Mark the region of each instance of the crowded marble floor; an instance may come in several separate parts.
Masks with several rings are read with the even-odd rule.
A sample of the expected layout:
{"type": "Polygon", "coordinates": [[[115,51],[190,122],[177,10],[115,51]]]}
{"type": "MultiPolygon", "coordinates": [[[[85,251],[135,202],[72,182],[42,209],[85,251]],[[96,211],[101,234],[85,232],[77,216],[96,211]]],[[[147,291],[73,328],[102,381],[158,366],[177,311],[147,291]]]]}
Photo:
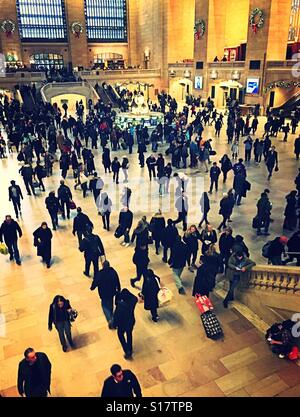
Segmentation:
{"type": "MultiPolygon", "coordinates": [[[[149,313],[145,311],[142,304],[138,304],[136,310],[136,324],[133,335],[134,360],[125,361],[121,347],[115,331],[108,329],[97,292],[90,292],[91,280],[83,275],[84,262],[82,253],[78,251],[77,238],[72,235],[72,218],[76,215],[73,210],[71,220],[60,220],[60,228],[54,233],[52,248],[54,265],[48,271],[36,255],[32,233],[44,221],[51,222],[43,201],[50,190],[57,190],[61,176],[56,162],[53,177],[45,179],[46,193],[39,193],[37,197],[27,197],[22,180],[18,173],[19,165],[15,153],[0,162],[0,219],[13,211],[7,191],[10,179],[15,179],[24,191],[23,216],[19,223],[24,233],[18,244],[22,260],[22,267],[10,262],[8,257],[0,256],[0,313],[4,316],[6,324],[1,326],[0,343],[0,393],[4,396],[17,396],[16,383],[18,362],[22,359],[24,350],[29,346],[46,353],[52,363],[52,396],[58,397],[87,396],[99,396],[104,379],[109,375],[109,369],[113,362],[130,369],[138,376],[144,396],[300,396],[300,374],[298,365],[280,359],[271,353],[264,340],[264,335],[234,308],[224,310],[221,299],[216,296],[212,297],[216,313],[224,329],[224,340],[214,341],[206,338],[197,308],[191,295],[194,275],[186,269],[182,276],[188,295],[182,296],[177,293],[170,268],[161,262],[161,255],[155,255],[154,249],[150,248],[151,267],[161,279],[162,283],[173,291],[174,297],[171,303],[159,312],[161,319],[157,324],[152,322],[149,313]],[[72,329],[76,348],[66,353],[62,351],[56,331],[49,332],[47,325],[49,306],[56,294],[64,295],[78,311],[79,315],[72,329]]],[[[241,206],[234,209],[231,225],[235,234],[242,234],[250,250],[251,258],[259,264],[267,262],[261,255],[261,249],[265,241],[282,234],[283,213],[285,205],[285,197],[294,187],[294,179],[297,174],[299,165],[293,154],[293,145],[296,135],[289,135],[287,144],[282,142],[283,133],[272,139],[279,153],[279,170],[268,182],[265,164],[255,165],[253,161],[248,165],[248,179],[253,186],[241,206]],[[252,219],[256,213],[256,202],[264,188],[270,188],[270,199],[273,203],[272,218],[276,220],[270,225],[270,237],[258,237],[251,227],[252,219]]],[[[104,231],[91,194],[83,200],[81,190],[75,191],[71,169],[67,181],[73,193],[74,200],[92,220],[105,248],[107,258],[118,273],[123,287],[130,288],[130,278],[135,277],[135,267],[132,262],[133,246],[124,249],[112,234],[117,226],[118,210],[111,214],[111,232],[104,231]]],[[[134,152],[130,157],[129,186],[135,194],[139,194],[145,204],[134,212],[134,224],[145,214],[149,220],[159,206],[158,186],[154,181],[148,191],[132,179],[141,177],[148,184],[147,168],[139,168],[135,145],[134,152]]],[[[232,174],[229,174],[228,182],[210,196],[211,204],[209,220],[216,228],[220,222],[219,204],[222,194],[232,186],[232,174]]],[[[213,138],[212,146],[218,154],[210,159],[218,162],[224,153],[230,154],[224,126],[219,139],[214,138],[214,127],[206,127],[203,136],[213,138]]],[[[106,184],[105,189],[113,201],[120,198],[115,191],[116,185],[108,185],[110,174],[105,174],[101,162],[101,151],[94,151],[96,168],[106,184]]],[[[193,177],[203,177],[205,192],[209,189],[209,175],[188,169],[185,173],[193,177]]],[[[200,220],[199,200],[191,204],[191,214],[200,220]]],[[[260,117],[257,138],[263,133],[264,117],[260,117]]],[[[165,214],[166,218],[175,218],[174,204],[171,199],[171,212],[165,214]]],[[[244,155],[244,146],[240,144],[240,157],[244,155]]],[[[127,152],[119,151],[115,155],[122,156],[127,152]]],[[[120,172],[120,191],[123,178],[120,172]]],[[[159,148],[164,154],[166,146],[159,148]]],[[[136,295],[140,290],[131,289],[136,295]]]]}

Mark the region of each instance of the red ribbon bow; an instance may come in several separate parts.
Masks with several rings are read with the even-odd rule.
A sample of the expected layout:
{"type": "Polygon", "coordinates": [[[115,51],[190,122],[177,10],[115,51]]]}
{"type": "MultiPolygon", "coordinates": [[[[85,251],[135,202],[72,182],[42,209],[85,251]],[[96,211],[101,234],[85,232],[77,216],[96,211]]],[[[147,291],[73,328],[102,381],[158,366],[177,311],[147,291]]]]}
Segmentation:
{"type": "Polygon", "coordinates": [[[258,26],[256,25],[258,24],[252,24],[252,29],[255,35],[257,32],[258,26]]]}

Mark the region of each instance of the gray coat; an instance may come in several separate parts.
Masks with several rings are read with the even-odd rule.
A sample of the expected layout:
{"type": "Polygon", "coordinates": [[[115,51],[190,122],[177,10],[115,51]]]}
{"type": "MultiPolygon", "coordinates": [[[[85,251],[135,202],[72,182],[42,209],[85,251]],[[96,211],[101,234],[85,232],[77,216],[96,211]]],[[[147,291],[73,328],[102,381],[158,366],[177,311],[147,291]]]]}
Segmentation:
{"type": "Polygon", "coordinates": [[[256,263],[250,259],[246,257],[245,256],[242,262],[242,266],[247,270],[244,272],[236,270],[237,265],[241,262],[234,256],[236,255],[231,255],[228,262],[228,267],[226,273],[226,278],[231,281],[233,280],[233,276],[239,276],[240,279],[245,280],[249,277],[249,272],[256,263]]]}

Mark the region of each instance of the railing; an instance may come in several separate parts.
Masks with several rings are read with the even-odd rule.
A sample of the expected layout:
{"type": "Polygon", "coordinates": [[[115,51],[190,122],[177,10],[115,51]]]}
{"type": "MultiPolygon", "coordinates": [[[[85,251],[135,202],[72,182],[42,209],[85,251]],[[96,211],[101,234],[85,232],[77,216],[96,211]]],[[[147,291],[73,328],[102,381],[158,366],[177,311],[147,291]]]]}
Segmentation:
{"type": "Polygon", "coordinates": [[[267,61],[266,66],[267,69],[272,68],[289,68],[294,66],[298,61],[296,60],[287,60],[285,61],[267,61]]]}
{"type": "Polygon", "coordinates": [[[46,73],[40,72],[23,72],[19,71],[21,72],[7,72],[3,78],[1,79],[10,78],[17,78],[21,80],[26,79],[26,80],[31,79],[46,79],[45,74],[46,73]]]}
{"type": "Polygon", "coordinates": [[[208,67],[211,68],[221,68],[226,69],[237,68],[241,68],[245,67],[245,61],[240,61],[224,62],[220,61],[222,62],[214,62],[208,63],[208,67]]]}
{"type": "Polygon", "coordinates": [[[168,66],[170,68],[191,68],[195,65],[194,64],[193,62],[185,62],[187,63],[181,62],[177,62],[179,63],[169,63],[168,66]]]}
{"type": "Polygon", "coordinates": [[[122,70],[87,70],[81,71],[78,73],[81,77],[88,76],[101,76],[99,75],[105,76],[109,75],[110,76],[131,75],[149,75],[154,74],[160,77],[161,71],[160,69],[124,69],[122,70]]]}
{"type": "Polygon", "coordinates": [[[66,89],[72,87],[85,87],[91,90],[94,97],[95,97],[95,101],[99,99],[99,95],[98,94],[92,85],[85,81],[79,81],[77,82],[55,82],[46,84],[41,88],[41,92],[42,98],[44,102],[47,102],[46,94],[45,93],[50,90],[54,88],[64,88],[66,89]]]}
{"type": "Polygon", "coordinates": [[[260,290],[265,290],[274,291],[280,293],[285,293],[289,292],[293,294],[300,295],[300,267],[275,266],[269,265],[256,265],[251,271],[247,282],[241,282],[240,289],[247,288],[254,288],[260,290]]]}

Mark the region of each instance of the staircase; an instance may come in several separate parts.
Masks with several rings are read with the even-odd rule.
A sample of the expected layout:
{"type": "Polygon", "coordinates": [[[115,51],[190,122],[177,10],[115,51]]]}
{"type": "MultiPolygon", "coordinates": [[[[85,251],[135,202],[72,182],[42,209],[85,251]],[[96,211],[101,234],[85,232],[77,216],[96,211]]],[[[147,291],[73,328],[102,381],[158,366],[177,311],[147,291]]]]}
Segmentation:
{"type": "MultiPolygon", "coordinates": [[[[270,325],[277,321],[285,320],[292,317],[293,314],[300,312],[300,267],[273,266],[271,265],[256,265],[251,271],[247,280],[241,281],[235,292],[237,300],[246,306],[266,323],[270,325]]],[[[221,296],[225,294],[224,290],[228,290],[229,284],[226,279],[222,279],[219,283],[217,290],[217,294],[221,296]]]]}
{"type": "Polygon", "coordinates": [[[35,109],[36,105],[32,94],[31,89],[26,86],[21,86],[20,88],[20,92],[23,102],[23,107],[25,111],[25,112],[32,113],[35,109]]]}

